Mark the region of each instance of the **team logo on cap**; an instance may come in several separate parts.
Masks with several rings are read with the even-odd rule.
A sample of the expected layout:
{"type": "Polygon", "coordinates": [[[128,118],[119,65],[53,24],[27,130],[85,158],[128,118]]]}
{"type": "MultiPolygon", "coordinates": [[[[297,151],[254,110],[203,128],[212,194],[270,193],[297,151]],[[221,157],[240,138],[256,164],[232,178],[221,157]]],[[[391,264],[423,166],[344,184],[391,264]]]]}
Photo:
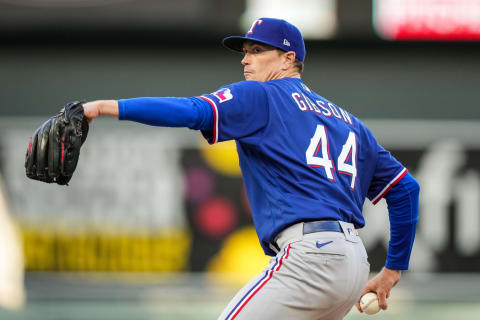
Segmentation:
{"type": "Polygon", "coordinates": [[[254,21],[251,26],[247,33],[248,34],[253,34],[253,32],[254,28],[258,25],[261,25],[263,21],[264,20],[258,19],[254,21]]]}
{"type": "Polygon", "coordinates": [[[233,99],[233,94],[232,94],[230,89],[229,88],[225,88],[218,90],[212,94],[218,98],[220,103],[233,99]]]}

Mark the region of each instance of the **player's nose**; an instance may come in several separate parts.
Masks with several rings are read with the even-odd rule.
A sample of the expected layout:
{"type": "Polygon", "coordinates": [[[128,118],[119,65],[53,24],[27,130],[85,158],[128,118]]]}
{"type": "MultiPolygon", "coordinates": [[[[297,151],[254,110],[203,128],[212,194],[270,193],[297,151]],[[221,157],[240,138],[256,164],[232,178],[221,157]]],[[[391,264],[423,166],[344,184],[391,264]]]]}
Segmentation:
{"type": "Polygon", "coordinates": [[[250,63],[250,61],[249,54],[247,53],[245,53],[243,59],[242,57],[241,63],[242,65],[246,65],[250,63]]]}

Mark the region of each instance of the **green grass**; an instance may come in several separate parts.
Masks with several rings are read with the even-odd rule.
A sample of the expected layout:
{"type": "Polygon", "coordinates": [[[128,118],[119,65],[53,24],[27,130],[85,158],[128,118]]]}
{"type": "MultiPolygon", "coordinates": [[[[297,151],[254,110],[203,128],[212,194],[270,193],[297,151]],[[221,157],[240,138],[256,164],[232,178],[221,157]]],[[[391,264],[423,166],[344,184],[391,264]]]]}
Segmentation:
{"type": "MultiPolygon", "coordinates": [[[[239,288],[215,286],[202,274],[173,274],[169,275],[153,274],[86,274],[28,273],[26,277],[27,303],[20,311],[11,312],[0,309],[0,320],[155,320],[163,319],[172,320],[197,320],[216,319],[239,288]]],[[[377,320],[471,320],[480,319],[480,274],[463,274],[449,275],[445,274],[411,275],[407,274],[393,291],[389,303],[389,309],[372,316],[361,314],[355,309],[348,314],[346,320],[368,319],[377,320]]]]}

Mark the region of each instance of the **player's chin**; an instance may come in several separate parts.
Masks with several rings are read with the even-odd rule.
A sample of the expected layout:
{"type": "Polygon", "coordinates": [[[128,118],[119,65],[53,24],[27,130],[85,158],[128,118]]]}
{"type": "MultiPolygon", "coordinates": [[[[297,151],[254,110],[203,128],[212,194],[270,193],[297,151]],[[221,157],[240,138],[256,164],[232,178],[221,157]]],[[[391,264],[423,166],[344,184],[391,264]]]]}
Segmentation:
{"type": "Polygon", "coordinates": [[[245,71],[244,76],[245,80],[255,80],[252,73],[246,72],[245,71]]]}

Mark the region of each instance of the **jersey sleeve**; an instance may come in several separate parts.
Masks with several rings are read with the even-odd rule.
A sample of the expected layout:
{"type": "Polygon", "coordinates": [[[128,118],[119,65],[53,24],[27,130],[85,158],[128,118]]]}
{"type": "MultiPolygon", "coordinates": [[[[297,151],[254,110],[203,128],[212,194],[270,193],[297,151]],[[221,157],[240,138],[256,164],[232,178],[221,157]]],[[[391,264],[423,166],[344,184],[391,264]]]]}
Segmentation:
{"type": "Polygon", "coordinates": [[[263,129],[266,125],[268,121],[268,101],[265,89],[260,82],[252,81],[243,81],[231,85],[225,86],[210,94],[206,94],[198,97],[201,99],[208,102],[213,110],[214,116],[212,128],[207,130],[202,130],[202,134],[210,144],[228,140],[236,139],[238,140],[250,136],[263,129]]]}
{"type": "Polygon", "coordinates": [[[164,97],[143,97],[139,98],[123,99],[118,100],[119,110],[119,120],[128,120],[150,125],[172,127],[186,127],[197,130],[211,128],[213,120],[213,113],[208,103],[203,100],[196,97],[188,98],[164,97]]]}
{"type": "Polygon", "coordinates": [[[394,186],[406,175],[408,171],[393,155],[374,140],[376,145],[375,147],[377,155],[376,165],[372,180],[368,189],[367,196],[372,202],[374,204],[378,203],[390,190],[394,186]]]}
{"type": "Polygon", "coordinates": [[[390,239],[387,254],[386,267],[393,270],[408,270],[409,262],[415,236],[418,219],[419,195],[420,187],[417,181],[408,173],[404,178],[395,185],[385,197],[387,202],[389,214],[390,226],[390,239]]]}

